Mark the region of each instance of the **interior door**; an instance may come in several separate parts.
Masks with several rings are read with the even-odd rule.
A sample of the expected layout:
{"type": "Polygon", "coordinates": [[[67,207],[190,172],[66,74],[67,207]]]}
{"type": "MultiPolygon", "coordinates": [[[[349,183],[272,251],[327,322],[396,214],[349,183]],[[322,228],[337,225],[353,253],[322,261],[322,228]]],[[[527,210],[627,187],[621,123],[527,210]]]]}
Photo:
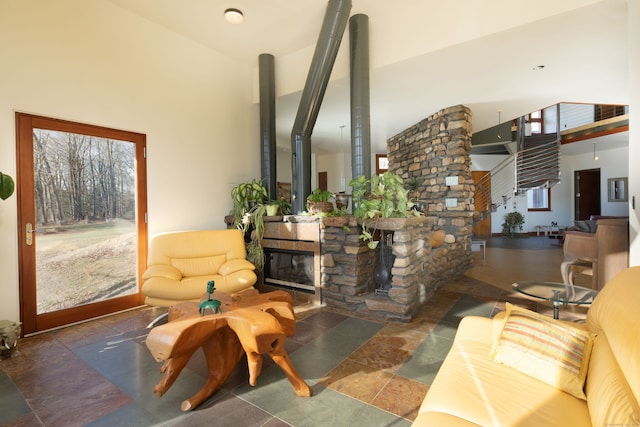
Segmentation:
{"type": "Polygon", "coordinates": [[[472,171],[472,177],[475,184],[474,203],[475,209],[473,230],[473,235],[479,237],[487,237],[491,236],[491,178],[490,171],[472,171]]]}
{"type": "Polygon", "coordinates": [[[26,114],[16,113],[18,168],[17,190],[19,221],[19,259],[20,307],[23,332],[29,334],[137,306],[143,302],[138,281],[146,264],[147,235],[146,226],[146,188],[145,135],[26,114]]]}
{"type": "Polygon", "coordinates": [[[600,169],[591,169],[587,170],[574,171],[574,220],[588,220],[591,215],[601,215],[601,197],[600,174],[600,169]]]}
{"type": "Polygon", "coordinates": [[[318,188],[323,191],[326,191],[328,187],[327,188],[328,179],[327,172],[319,172],[318,175],[318,188]]]}

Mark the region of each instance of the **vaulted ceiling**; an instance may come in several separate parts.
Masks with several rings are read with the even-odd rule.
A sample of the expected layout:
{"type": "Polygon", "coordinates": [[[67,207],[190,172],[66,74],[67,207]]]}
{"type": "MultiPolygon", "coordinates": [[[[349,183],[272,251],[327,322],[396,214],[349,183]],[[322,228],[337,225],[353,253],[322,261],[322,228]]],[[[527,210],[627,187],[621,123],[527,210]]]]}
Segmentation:
{"type": "MultiPolygon", "coordinates": [[[[503,121],[561,102],[628,104],[627,25],[627,0],[484,0],[393,0],[353,0],[351,15],[361,13],[369,16],[371,72],[371,130],[372,152],[385,153],[387,139],[442,108],[459,104],[467,105],[473,111],[473,131],[477,132],[497,124],[500,109],[503,121]],[[544,65],[543,70],[533,70],[537,65],[544,65]]],[[[271,53],[275,56],[277,95],[276,109],[278,145],[288,145],[301,93],[327,5],[323,0],[180,0],[109,0],[123,8],[256,69],[259,53],[271,53]],[[223,12],[228,6],[242,10],[245,18],[242,24],[233,25],[224,21],[223,12]]],[[[312,137],[313,150],[320,152],[340,150],[341,126],[349,126],[349,61],[347,28],[312,137]]]]}

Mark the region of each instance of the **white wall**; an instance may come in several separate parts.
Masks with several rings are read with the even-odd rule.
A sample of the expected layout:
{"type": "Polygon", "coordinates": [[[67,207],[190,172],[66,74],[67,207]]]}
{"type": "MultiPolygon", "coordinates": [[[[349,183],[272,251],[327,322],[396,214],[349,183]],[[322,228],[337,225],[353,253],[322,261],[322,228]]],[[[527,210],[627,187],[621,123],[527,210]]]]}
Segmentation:
{"type": "Polygon", "coordinates": [[[350,188],[348,185],[351,180],[351,169],[350,156],[345,153],[317,154],[317,156],[317,162],[318,172],[327,172],[327,188],[329,192],[336,193],[342,191],[350,192],[350,188]]]}
{"type": "MultiPolygon", "coordinates": [[[[257,106],[251,104],[251,69],[123,10],[107,1],[64,0],[48,1],[3,1],[0,16],[0,133],[0,171],[16,178],[14,112],[18,111],[139,132],[147,135],[149,234],[170,230],[224,227],[223,218],[231,208],[230,189],[239,182],[258,177],[260,156],[257,106]]],[[[0,319],[19,320],[16,195],[5,201],[0,201],[0,319]]]]}

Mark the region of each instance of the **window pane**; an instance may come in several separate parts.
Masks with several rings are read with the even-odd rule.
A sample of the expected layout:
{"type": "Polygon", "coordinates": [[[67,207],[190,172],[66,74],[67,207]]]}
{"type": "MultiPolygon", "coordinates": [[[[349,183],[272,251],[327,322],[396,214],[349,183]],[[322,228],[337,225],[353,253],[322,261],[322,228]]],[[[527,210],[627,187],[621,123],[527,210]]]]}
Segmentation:
{"type": "Polygon", "coordinates": [[[549,189],[543,188],[534,189],[528,190],[527,194],[528,208],[531,209],[549,209],[549,189]]]}
{"type": "Polygon", "coordinates": [[[137,245],[135,209],[136,195],[135,143],[36,128],[34,132],[34,171],[37,242],[36,251],[36,279],[37,313],[41,314],[137,293],[137,245]]]}
{"type": "Polygon", "coordinates": [[[541,133],[542,128],[541,127],[541,123],[539,122],[532,122],[531,125],[531,132],[534,133],[541,133]]]}

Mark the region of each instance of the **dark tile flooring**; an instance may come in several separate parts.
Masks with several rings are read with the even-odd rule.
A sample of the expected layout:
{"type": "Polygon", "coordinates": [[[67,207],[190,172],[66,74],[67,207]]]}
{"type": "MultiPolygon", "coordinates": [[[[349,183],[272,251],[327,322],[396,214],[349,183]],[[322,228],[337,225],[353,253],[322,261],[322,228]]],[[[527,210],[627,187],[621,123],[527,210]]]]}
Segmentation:
{"type": "Polygon", "coordinates": [[[180,412],[180,403],[200,390],[206,378],[206,365],[201,351],[196,353],[170,390],[160,399],[152,394],[153,387],[161,378],[160,365],[154,361],[145,345],[146,325],[164,310],[146,307],[23,339],[19,344],[19,356],[0,361],[0,426],[197,426],[204,425],[227,426],[408,426],[416,416],[420,404],[451,345],[459,320],[467,315],[491,316],[504,308],[505,301],[548,313],[550,308],[467,276],[463,276],[441,288],[411,323],[392,322],[384,323],[349,317],[323,309],[296,306],[298,319],[296,334],[287,340],[287,350],[294,365],[313,390],[312,398],[297,397],[282,371],[266,357],[264,367],[255,387],[249,386],[246,364],[243,360],[222,388],[195,410],[186,413],[180,412]]]}

